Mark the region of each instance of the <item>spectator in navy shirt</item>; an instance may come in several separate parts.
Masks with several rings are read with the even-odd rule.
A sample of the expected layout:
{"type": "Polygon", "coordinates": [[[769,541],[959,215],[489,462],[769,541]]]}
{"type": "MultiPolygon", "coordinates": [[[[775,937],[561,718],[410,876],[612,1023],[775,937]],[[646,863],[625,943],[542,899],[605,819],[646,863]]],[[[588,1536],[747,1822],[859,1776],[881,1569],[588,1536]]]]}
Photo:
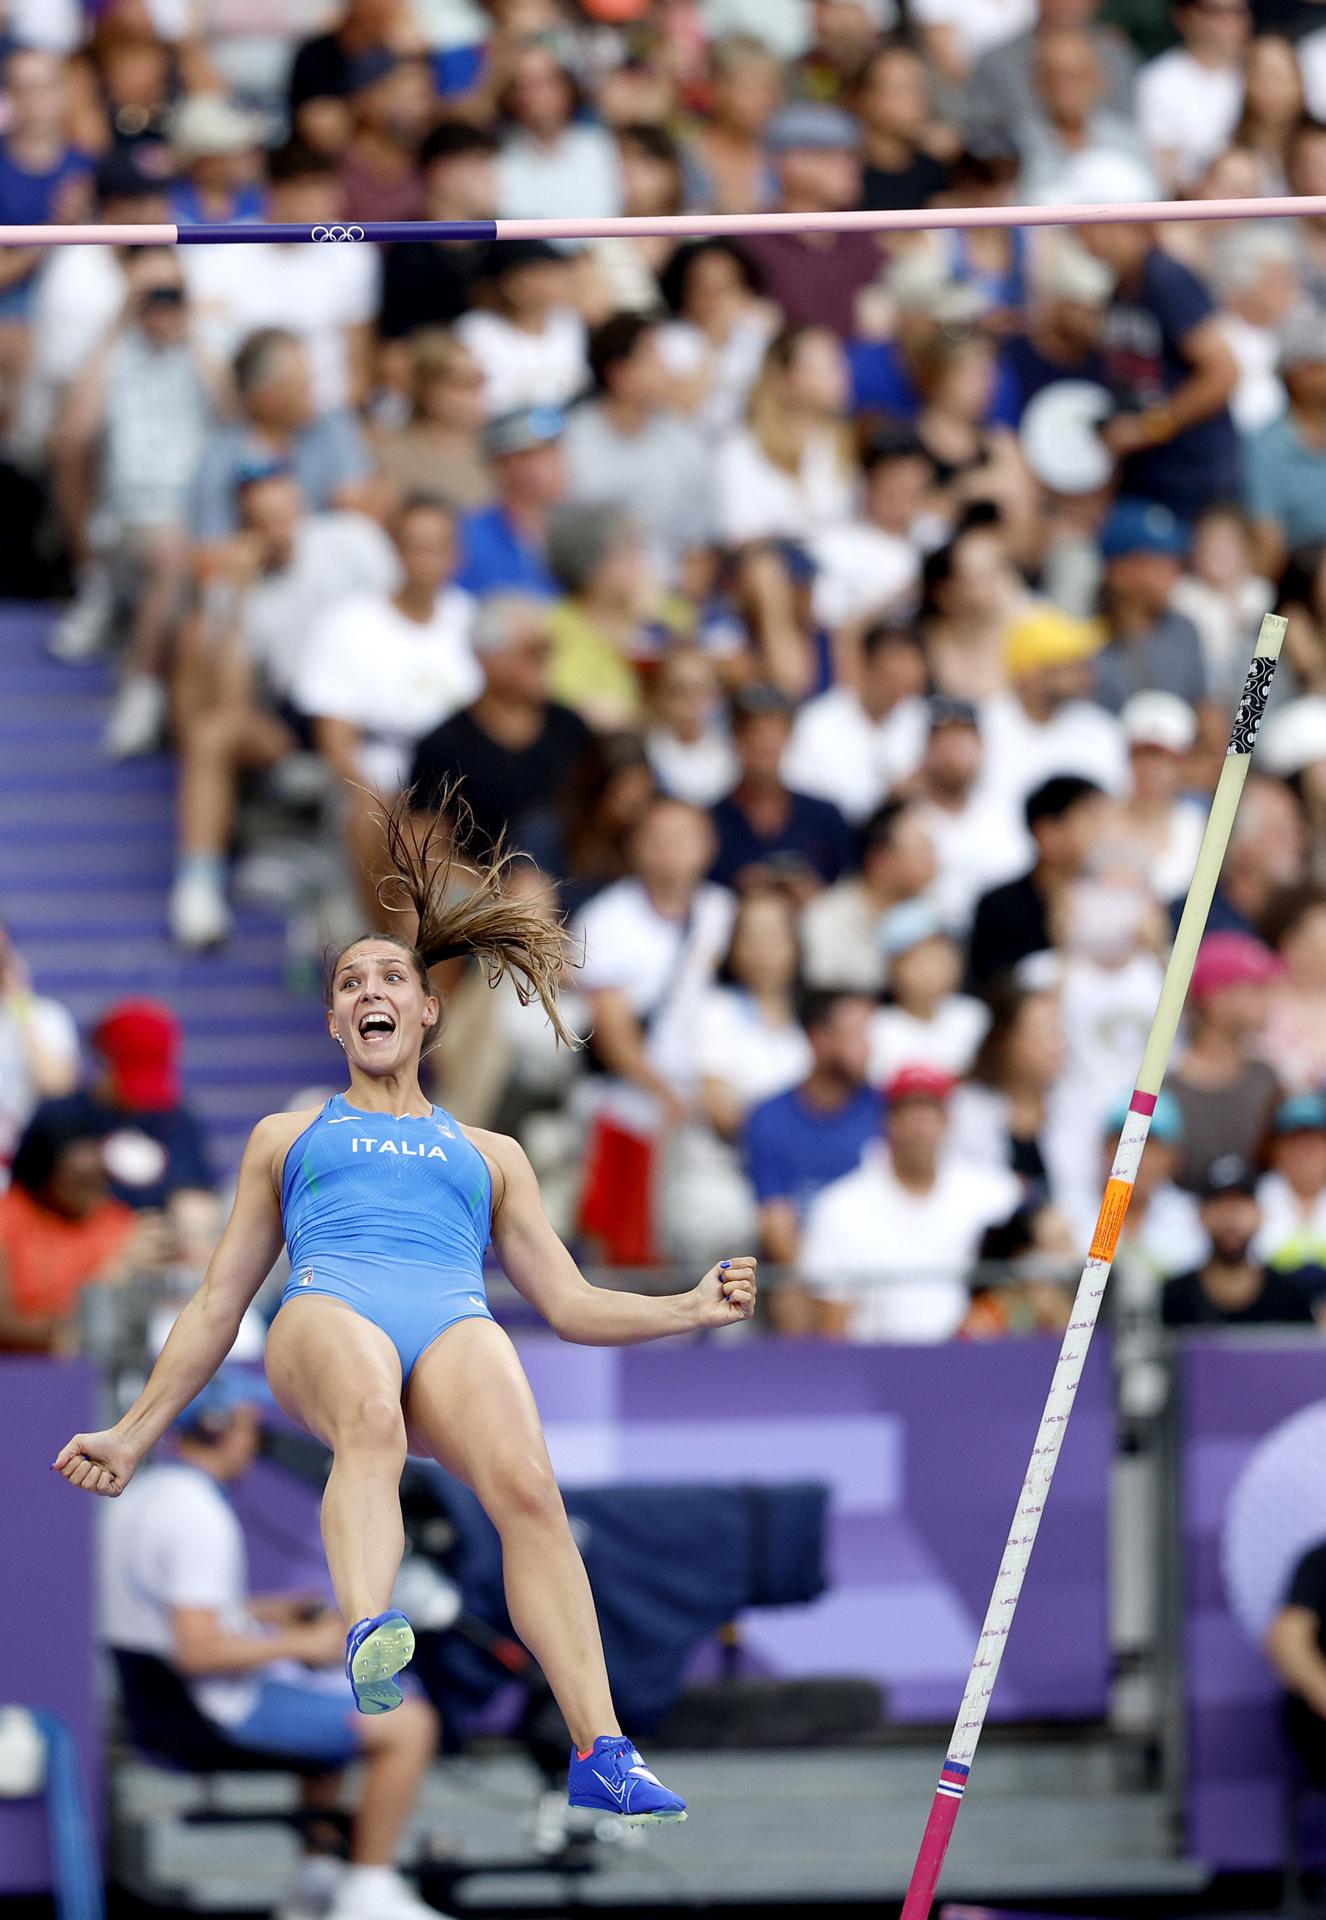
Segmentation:
{"type": "Polygon", "coordinates": [[[784,783],[780,769],[796,710],[790,698],[771,686],[756,685],[742,689],[734,701],[733,738],[741,771],[735,788],[712,811],[720,848],[711,877],[724,885],[740,888],[758,882],[786,885],[801,902],[839,878],[852,861],[851,835],[843,815],[833,803],[790,790],[784,783]]]}
{"type": "Polygon", "coordinates": [[[1107,384],[1113,389],[1118,410],[1100,431],[1118,466],[1119,492],[1164,504],[1181,518],[1191,519],[1214,501],[1238,497],[1240,484],[1239,440],[1228,407],[1238,383],[1238,366],[1220,328],[1207,289],[1191,269],[1155,245],[1154,229],[1143,224],[1109,222],[1079,230],[1081,242],[1117,274],[1116,291],[1102,317],[1102,346],[1107,384]]]}
{"type": "MultiPolygon", "coordinates": [[[[0,224],[43,225],[91,217],[93,161],[69,146],[63,129],[67,104],[63,64],[52,54],[28,47],[13,51],[5,65],[3,97],[5,133],[0,145],[0,224]]],[[[0,429],[5,425],[27,358],[28,325],[41,250],[12,248],[0,251],[0,429]]]]}
{"type": "MultiPolygon", "coordinates": [[[[867,1146],[879,1135],[884,1107],[879,1092],[866,1083],[870,1021],[875,1005],[869,997],[832,988],[805,992],[799,1012],[809,1042],[815,1064],[802,1084],[756,1107],[747,1119],[744,1143],[748,1169],[758,1202],[762,1254],[779,1265],[792,1265],[798,1258],[802,1222],[810,1204],[825,1185],[855,1170],[867,1146]]],[[[789,1331],[795,1330],[795,1295],[787,1291],[787,1320],[774,1316],[789,1331]]]]}
{"type": "Polygon", "coordinates": [[[543,406],[521,409],[492,419],[483,436],[483,451],[491,463],[499,498],[494,504],[466,515],[458,526],[462,559],[456,584],[478,597],[505,591],[555,599],[562,591],[546,559],[547,528],[552,512],[565,498],[569,484],[562,446],[564,419],[559,409],[543,406]]]}

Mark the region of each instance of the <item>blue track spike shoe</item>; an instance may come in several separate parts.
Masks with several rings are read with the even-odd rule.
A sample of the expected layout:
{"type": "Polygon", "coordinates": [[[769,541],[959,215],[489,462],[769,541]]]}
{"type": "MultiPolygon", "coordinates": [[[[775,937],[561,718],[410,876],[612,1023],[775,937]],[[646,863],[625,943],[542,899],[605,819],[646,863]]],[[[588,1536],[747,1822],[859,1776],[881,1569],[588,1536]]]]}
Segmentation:
{"type": "Polygon", "coordinates": [[[600,1736],[584,1757],[573,1748],[569,1765],[568,1792],[570,1806],[620,1815],[628,1825],[641,1825],[654,1822],[679,1822],[687,1818],[685,1801],[662,1785],[648,1768],[628,1737],[600,1736]]]}
{"type": "Polygon", "coordinates": [[[355,1623],[347,1636],[345,1667],[358,1710],[366,1715],[390,1712],[401,1704],[404,1696],[394,1677],[412,1658],[415,1647],[414,1633],[406,1617],[393,1609],[355,1623]]]}

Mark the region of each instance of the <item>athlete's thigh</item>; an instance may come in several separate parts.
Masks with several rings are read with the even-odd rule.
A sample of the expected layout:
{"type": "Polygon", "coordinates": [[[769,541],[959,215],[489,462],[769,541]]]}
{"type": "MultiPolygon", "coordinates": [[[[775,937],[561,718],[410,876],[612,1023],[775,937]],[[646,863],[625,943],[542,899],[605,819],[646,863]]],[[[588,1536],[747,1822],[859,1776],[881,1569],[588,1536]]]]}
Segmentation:
{"type": "Polygon", "coordinates": [[[402,1372],[399,1355],[386,1333],[347,1305],[312,1294],[285,1302],[269,1330],[264,1356],[268,1381],[279,1404],[290,1417],[330,1446],[335,1442],[338,1426],[371,1393],[401,1400],[402,1372]]]}
{"type": "Polygon", "coordinates": [[[547,1449],[533,1393],[509,1336],[492,1321],[476,1317],[458,1322],[426,1348],[414,1368],[403,1400],[411,1451],[431,1456],[483,1496],[486,1486],[512,1462],[547,1464],[547,1449]]]}

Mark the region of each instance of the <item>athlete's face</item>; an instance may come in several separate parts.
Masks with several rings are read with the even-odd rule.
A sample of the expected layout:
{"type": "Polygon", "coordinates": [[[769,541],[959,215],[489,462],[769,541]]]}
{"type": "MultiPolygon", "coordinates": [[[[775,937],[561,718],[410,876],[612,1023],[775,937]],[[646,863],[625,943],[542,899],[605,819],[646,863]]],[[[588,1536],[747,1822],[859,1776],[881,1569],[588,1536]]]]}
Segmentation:
{"type": "Polygon", "coordinates": [[[333,981],[333,1001],[328,1013],[329,1032],[343,1045],[349,1065],[373,1076],[391,1074],[416,1062],[440,1014],[437,996],[425,990],[408,955],[388,942],[366,941],[351,948],[341,957],[333,981]]]}

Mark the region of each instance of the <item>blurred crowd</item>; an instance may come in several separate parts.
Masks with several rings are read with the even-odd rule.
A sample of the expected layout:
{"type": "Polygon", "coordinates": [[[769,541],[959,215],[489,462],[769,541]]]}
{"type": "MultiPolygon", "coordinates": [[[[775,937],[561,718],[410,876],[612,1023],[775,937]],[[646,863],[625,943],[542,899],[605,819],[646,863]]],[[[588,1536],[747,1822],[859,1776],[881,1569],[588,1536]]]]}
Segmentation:
{"type": "MultiPolygon", "coordinates": [[[[1326,217],[1314,219],[548,243],[276,244],[0,252],[1,594],[58,597],[57,657],[112,653],[120,676],[104,752],[178,756],[181,806],[170,926],[188,951],[230,938],[229,864],[253,793],[311,809],[338,863],[348,923],[377,921],[378,810],[408,787],[477,853],[502,834],[528,855],[513,883],[571,922],[581,963],[565,986],[587,1046],[559,1051],[541,1014],[453,965],[445,1039],[428,1064],[438,1098],[469,1121],[517,1130],[537,1163],[557,1222],[592,1263],[696,1263],[752,1243],[785,1275],[768,1308],[781,1331],[916,1341],[1063,1325],[1261,614],[1289,614],[1287,647],[1122,1246],[1153,1311],[1170,1323],[1315,1320],[1326,1288],[1326,217]]],[[[1287,0],[631,0],[0,0],[0,224],[397,220],[1127,202],[1326,193],[1326,7],[1287,0]]],[[[126,1196],[70,1118],[78,1038],[7,949],[0,978],[0,1093],[13,1181],[0,1203],[7,1339],[27,1313],[53,1339],[49,1239],[80,1231],[84,1279],[142,1259],[126,1196]]],[[[177,1103],[113,1087],[119,1008],[98,1028],[99,1092],[150,1116],[177,1103]]],[[[128,1008],[134,1047],[169,1012],[128,1008]]],[[[179,1191],[208,1196],[201,1154],[179,1191]]]]}

